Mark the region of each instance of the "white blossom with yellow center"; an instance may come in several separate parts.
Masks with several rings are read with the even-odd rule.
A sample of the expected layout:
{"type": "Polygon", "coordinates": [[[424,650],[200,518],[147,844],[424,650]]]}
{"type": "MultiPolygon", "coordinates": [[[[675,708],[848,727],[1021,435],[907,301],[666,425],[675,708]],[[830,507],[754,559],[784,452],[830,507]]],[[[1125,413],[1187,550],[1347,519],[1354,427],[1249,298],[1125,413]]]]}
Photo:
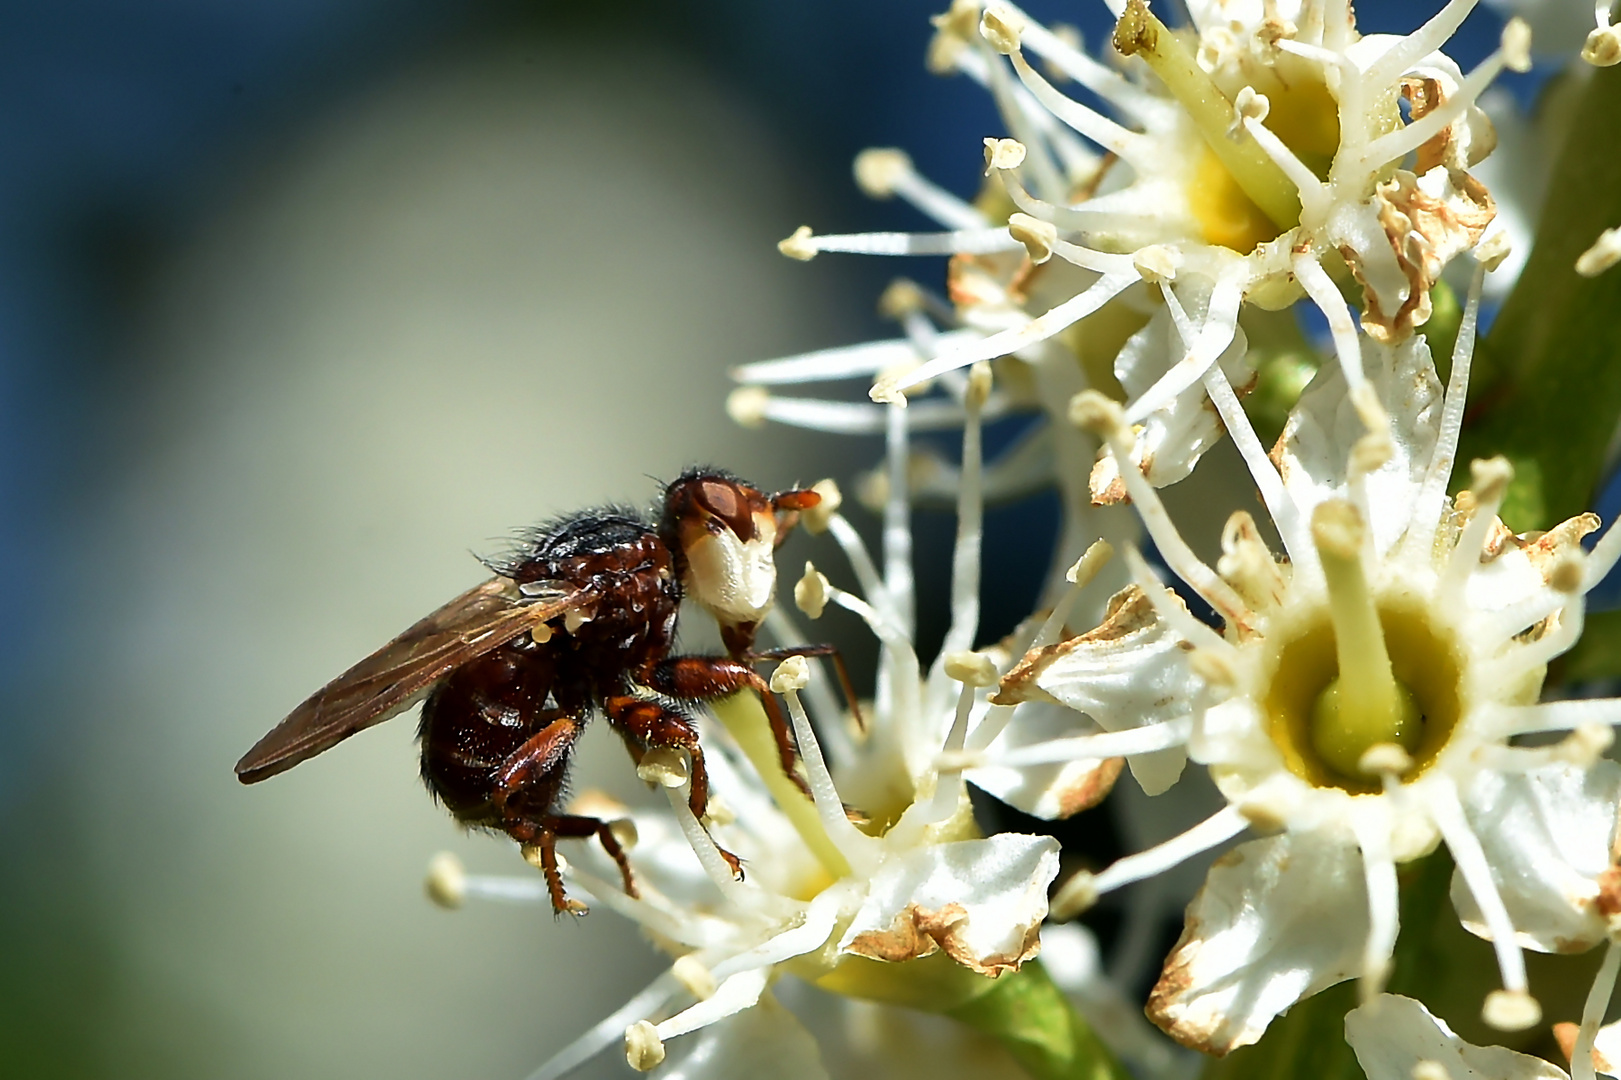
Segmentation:
{"type": "MultiPolygon", "coordinates": [[[[1397,865],[1446,844],[1457,866],[1453,899],[1465,927],[1494,941],[1504,986],[1486,998],[1485,1018],[1504,1029],[1536,1022],[1520,949],[1573,952],[1600,942],[1621,904],[1621,877],[1613,855],[1621,766],[1602,759],[1621,701],[1535,703],[1545,666],[1581,634],[1585,594],[1621,555],[1621,532],[1610,530],[1588,556],[1579,543],[1599,522],[1584,514],[1538,537],[1513,537],[1495,516],[1510,474],[1504,461],[1476,462],[1474,488],[1451,501],[1445,496],[1462,420],[1480,278],[1478,274],[1444,397],[1422,336],[1394,346],[1364,341],[1362,379],[1389,426],[1373,435],[1339,368],[1325,366],[1303,395],[1270,459],[1231,392],[1211,380],[1212,396],[1267,506],[1288,558],[1274,557],[1247,513],[1233,515],[1217,568],[1201,563],[1181,537],[1150,484],[1136,469],[1123,471],[1128,491],[1165,561],[1225,622],[1221,634],[1193,617],[1133,550],[1126,553],[1136,578],[1095,632],[1032,650],[1004,680],[995,702],[1057,701],[1082,711],[1109,731],[966,757],[959,765],[1006,769],[1125,756],[1135,769],[1174,777],[1184,753],[1207,768],[1230,805],[1181,837],[1065,884],[1054,911],[1076,912],[1096,898],[1251,830],[1266,837],[1236,847],[1212,869],[1149,1002],[1150,1015],[1180,1042],[1218,1055],[1258,1039],[1272,1018],[1299,999],[1358,975],[1368,995],[1380,988],[1397,934],[1397,865]],[[1516,736],[1571,731],[1562,742],[1536,748],[1511,745],[1516,736]]],[[[1089,391],[1074,402],[1076,421],[1101,432],[1116,458],[1131,454],[1133,433],[1117,404],[1089,391]]]]}
{"type": "MultiPolygon", "coordinates": [[[[936,380],[980,360],[1015,357],[1029,366],[990,409],[1059,408],[1081,384],[1127,396],[1127,420],[1139,429],[1131,460],[1157,486],[1181,480],[1222,433],[1203,383],[1212,375],[1243,390],[1254,378],[1240,315],[1309,300],[1329,319],[1339,363],[1370,428],[1379,424],[1363,384],[1360,338],[1340,288],[1360,283],[1363,327],[1385,344],[1399,343],[1431,314],[1430,292],[1448,261],[1480,240],[1494,219],[1494,200],[1468,171],[1495,146],[1495,133],[1475,101],[1503,68],[1529,65],[1526,24],[1512,20],[1500,48],[1466,76],[1441,50],[1475,2],[1454,0],[1409,36],[1358,35],[1347,2],[1190,3],[1191,28],[1169,30],[1138,0],[1110,0],[1125,69],[1100,62],[1009,4],[959,0],[937,22],[931,67],[966,74],[991,91],[1012,137],[984,139],[991,189],[970,205],[921,177],[901,150],[868,150],[855,161],[858,184],[875,197],[901,197],[946,227],[944,232],[818,235],[803,227],[780,246],[797,259],[834,251],[886,255],[952,255],[949,304],[908,285],[906,304],[885,304],[907,326],[908,339],[826,351],[741,370],[731,413],[746,424],[771,420],[846,432],[882,430],[884,413],[854,403],[780,397],[768,385],[874,375],[873,401],[902,404],[936,380]],[[1155,293],[1164,282],[1196,329],[1182,342],[1155,293]],[[1052,81],[1061,77],[1099,100],[1108,114],[1067,96],[1052,81]]],[[[1053,477],[1068,492],[1077,480],[1075,435],[1038,428],[987,487],[993,496],[1053,477]]],[[[1067,500],[1073,543],[1060,543],[1062,566],[1099,533],[1116,540],[1129,537],[1067,500]]],[[[918,429],[952,423],[961,413],[951,400],[919,401],[918,429]]],[[[1116,502],[1125,494],[1112,463],[1091,478],[1090,496],[1116,502]]]]}

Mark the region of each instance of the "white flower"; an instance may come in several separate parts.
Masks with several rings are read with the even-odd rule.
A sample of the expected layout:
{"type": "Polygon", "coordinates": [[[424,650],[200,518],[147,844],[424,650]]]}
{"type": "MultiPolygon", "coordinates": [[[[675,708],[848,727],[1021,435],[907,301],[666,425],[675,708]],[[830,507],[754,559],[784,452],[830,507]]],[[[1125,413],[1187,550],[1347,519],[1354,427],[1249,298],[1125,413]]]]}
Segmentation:
{"type": "MultiPolygon", "coordinates": [[[[1486,1019],[1508,1029],[1536,1022],[1520,949],[1576,951],[1600,942],[1621,904],[1613,853],[1621,767],[1600,760],[1621,701],[1534,703],[1545,665],[1580,636],[1585,594],[1621,555],[1621,531],[1608,532],[1589,557],[1578,543],[1598,522],[1586,514],[1533,539],[1511,536],[1495,516],[1510,474],[1503,461],[1476,463],[1474,488],[1451,502],[1446,498],[1465,397],[1481,277],[1477,275],[1444,399],[1422,337],[1392,347],[1365,341],[1363,382],[1389,426],[1369,433],[1368,409],[1335,366],[1322,368],[1293,411],[1273,458],[1268,458],[1230,390],[1213,370],[1205,385],[1253,475],[1288,557],[1275,559],[1246,513],[1233,516],[1214,570],[1194,556],[1140,471],[1123,470],[1131,497],[1166,562],[1225,622],[1224,634],[1197,621],[1133,551],[1127,552],[1137,583],[1116,599],[1111,618],[1088,636],[1033,649],[1005,680],[995,702],[1053,701],[1084,711],[1107,731],[985,754],[968,764],[1006,769],[1126,756],[1136,770],[1183,751],[1207,768],[1230,805],[1179,838],[1067,883],[1054,906],[1076,911],[1101,893],[1149,876],[1250,829],[1270,836],[1235,848],[1213,868],[1149,1002],[1150,1015],[1185,1044],[1219,1054],[1258,1039],[1272,1018],[1301,998],[1359,974],[1371,995],[1383,979],[1397,932],[1396,866],[1446,843],[1459,870],[1454,893],[1463,923],[1495,944],[1505,989],[1487,996],[1486,1019]],[[1515,735],[1572,730],[1563,743],[1536,748],[1511,746],[1515,735]]],[[[1131,453],[1133,436],[1117,405],[1091,392],[1076,398],[1076,419],[1102,432],[1117,459],[1131,453]]]]}
{"type": "Polygon", "coordinates": [[[1153,349],[1113,365],[1131,397],[1126,418],[1150,426],[1137,460],[1160,484],[1180,479],[1217,431],[1202,404],[1200,381],[1220,361],[1241,367],[1245,344],[1237,321],[1245,304],[1273,310],[1308,296],[1329,318],[1341,367],[1354,388],[1362,380],[1355,323],[1333,280],[1348,267],[1363,286],[1362,326],[1387,344],[1399,341],[1430,316],[1429,292],[1448,260],[1481,239],[1494,214],[1492,198],[1466,170],[1490,152],[1496,138],[1475,100],[1504,66],[1528,67],[1528,30],[1511,21],[1500,49],[1467,76],[1439,51],[1474,3],[1455,0],[1413,34],[1359,36],[1344,7],[1321,4],[1191,4],[1196,39],[1168,30],[1137,0],[1116,5],[1115,49],[1140,60],[1125,76],[1099,63],[1008,4],[960,0],[938,21],[933,66],[965,72],[992,90],[1014,139],[986,139],[986,165],[1017,210],[1010,217],[958,202],[921,178],[896,151],[858,161],[858,176],[872,194],[903,196],[953,231],[944,233],[817,236],[804,229],[784,243],[785,252],[805,259],[820,251],[955,255],[951,296],[972,336],[941,343],[926,364],[882,375],[871,392],[876,401],[904,400],[904,392],[957,367],[1014,353],[1039,363],[1049,358],[1043,345],[1118,299],[1124,307],[1090,347],[1150,313],[1142,284],[1170,281],[1197,328],[1181,350],[1153,349]],[[1061,94],[1025,57],[1026,50],[1106,103],[1118,121],[1061,94]],[[1404,125],[1396,101],[1406,96],[1413,121],[1404,125]]]}
{"type": "MultiPolygon", "coordinates": [[[[988,372],[981,371],[965,400],[964,482],[961,487],[953,621],[940,656],[924,675],[912,646],[912,587],[904,473],[892,495],[882,573],[837,509],[837,490],[824,484],[825,504],[804,516],[807,528],[830,532],[848,552],[867,599],[834,588],[812,568],[796,592],[805,608],[839,604],[865,618],[883,644],[878,691],[863,734],[848,733],[836,708],[823,702],[820,738],[811,725],[799,693],[811,693],[807,661],[791,657],[778,668],[771,687],[786,696],[804,772],[804,790],[785,775],[759,699],[747,693],[711,706],[721,723],[701,722],[713,793],[707,830],[688,810],[684,769],[642,772],[664,783],[669,812],[637,812],[600,804],[576,809],[614,822],[629,852],[639,896],[628,896],[604,853],[588,844],[563,871],[570,889],[637,922],[676,962],[650,988],[566,1050],[537,1075],[552,1078],[623,1038],[631,1064],[643,1069],[663,1065],[675,1075],[759,1076],[764,1062],[793,1059],[796,1077],[826,1075],[802,1050],[809,1037],[791,1015],[771,1005],[768,987],[775,974],[791,973],[825,990],[943,1010],[966,1002],[1037,953],[1049,886],[1058,872],[1058,844],[1050,836],[978,835],[960,773],[937,771],[939,756],[962,751],[970,722],[1000,674],[987,658],[967,651],[977,628],[980,522],[978,471],[980,412],[988,396],[988,372]],[[736,879],[717,844],[741,858],[747,874],[736,879]],[[761,1003],[774,1011],[770,1025],[747,1017],[761,1003]],[[665,1050],[670,1039],[703,1032],[665,1050]]],[[[766,624],[785,645],[800,640],[784,615],[773,613],[766,624]]],[[[479,888],[510,893],[522,885],[484,882],[479,888]]],[[[905,413],[892,406],[899,419],[901,459],[904,463],[905,413]]],[[[465,896],[466,881],[441,893],[465,896]]]]}

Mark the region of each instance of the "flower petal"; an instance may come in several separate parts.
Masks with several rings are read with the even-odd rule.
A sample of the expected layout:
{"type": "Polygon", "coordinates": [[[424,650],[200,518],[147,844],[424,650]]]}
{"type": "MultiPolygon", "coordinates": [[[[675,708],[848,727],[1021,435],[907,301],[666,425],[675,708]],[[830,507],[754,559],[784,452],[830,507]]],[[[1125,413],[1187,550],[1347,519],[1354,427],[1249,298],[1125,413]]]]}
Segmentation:
{"type": "MultiPolygon", "coordinates": [[[[1621,873],[1612,862],[1612,845],[1621,793],[1621,764],[1605,760],[1587,769],[1561,763],[1518,774],[1483,771],[1477,774],[1464,797],[1466,813],[1486,855],[1523,947],[1544,952],[1581,952],[1606,939],[1607,912],[1621,895],[1621,873]]],[[[1469,888],[1455,871],[1451,891],[1454,905],[1465,928],[1483,938],[1491,938],[1469,888]]]]}
{"type": "Polygon", "coordinates": [[[1345,1015],[1345,1036],[1369,1080],[1412,1080],[1417,1065],[1426,1061],[1439,1064],[1451,1080],[1569,1080],[1563,1071],[1541,1059],[1496,1046],[1478,1047],[1459,1039],[1444,1022],[1432,1015],[1420,1002],[1402,996],[1383,994],[1345,1015]]]}
{"type": "MultiPolygon", "coordinates": [[[[964,777],[975,786],[1023,812],[1047,820],[1063,819],[1095,805],[1110,792],[1124,764],[1124,758],[1106,758],[1014,767],[994,765],[967,770],[964,777]]],[[[1048,702],[1030,701],[1017,706],[1013,719],[996,744],[999,750],[1012,750],[1097,730],[1071,709],[1048,702]]]]}
{"type": "Polygon", "coordinates": [[[1050,837],[1001,833],[988,839],[953,842],[912,850],[882,866],[870,884],[866,898],[840,943],[841,950],[885,961],[907,960],[943,950],[953,959],[979,973],[989,975],[1016,968],[1039,951],[1039,929],[1047,911],[1047,890],[1058,871],[1058,843],[1050,837]]]}
{"type": "MultiPolygon", "coordinates": [[[[1050,699],[1091,716],[1108,732],[1176,719],[1191,713],[1202,683],[1194,676],[1189,661],[1191,651],[1185,639],[1171,627],[1160,621],[1146,595],[1134,585],[1113,596],[1102,624],[1085,635],[1032,651],[1003,679],[1001,689],[993,700],[1000,703],[1050,699]]],[[[1149,794],[1161,793],[1177,781],[1187,757],[1184,748],[1178,747],[1133,756],[1129,761],[1134,775],[1149,794]]]]}
{"type": "MultiPolygon", "coordinates": [[[[1421,334],[1392,347],[1363,338],[1361,351],[1367,377],[1389,417],[1390,457],[1366,478],[1367,511],[1376,551],[1384,554],[1408,527],[1413,505],[1437,441],[1442,393],[1428,345],[1421,334]]],[[[1347,488],[1347,464],[1355,443],[1369,432],[1351,400],[1339,365],[1325,364],[1319,369],[1291,413],[1274,454],[1285,484],[1305,520],[1320,501],[1340,494],[1347,488]]]]}
{"type": "Polygon", "coordinates": [[[1185,929],[1146,1005],[1149,1017],[1184,1045],[1219,1056],[1260,1039],[1271,1019],[1302,999],[1359,973],[1369,924],[1359,853],[1353,844],[1325,830],[1291,833],[1243,844],[1218,860],[1188,911],[1185,929]]]}

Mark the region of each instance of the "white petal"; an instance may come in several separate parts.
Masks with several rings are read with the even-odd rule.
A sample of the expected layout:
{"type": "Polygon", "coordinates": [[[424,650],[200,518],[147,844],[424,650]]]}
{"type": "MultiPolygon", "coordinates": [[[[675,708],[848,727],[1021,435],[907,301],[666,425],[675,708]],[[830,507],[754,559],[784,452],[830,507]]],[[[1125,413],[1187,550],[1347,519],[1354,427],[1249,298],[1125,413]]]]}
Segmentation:
{"type": "Polygon", "coordinates": [[[981,840],[959,841],[916,849],[889,860],[873,878],[866,898],[840,943],[842,950],[885,961],[903,960],[943,950],[956,961],[986,975],[1016,967],[1039,951],[1039,927],[1047,912],[1047,890],[1058,871],[1058,843],[1051,838],[1008,833],[981,840]]]}
{"type": "MultiPolygon", "coordinates": [[[[1437,439],[1441,390],[1424,337],[1416,336],[1393,348],[1362,338],[1361,348],[1366,375],[1389,416],[1392,453],[1388,461],[1366,477],[1367,507],[1376,550],[1384,553],[1404,532],[1437,439]]],[[[1347,394],[1343,373],[1337,365],[1325,363],[1302,394],[1285,427],[1281,467],[1284,483],[1306,520],[1317,504],[1344,491],[1348,459],[1355,443],[1369,432],[1347,394]]]]}
{"type": "MultiPolygon", "coordinates": [[[[1135,585],[1114,596],[1102,625],[1085,635],[1031,652],[1005,679],[998,700],[1020,700],[1032,690],[1092,717],[1104,730],[1115,731],[1179,718],[1191,714],[1202,683],[1192,672],[1185,640],[1177,631],[1159,619],[1147,597],[1135,585]]],[[[1180,775],[1187,756],[1182,747],[1131,756],[1130,765],[1139,782],[1150,795],[1168,789],[1180,775]]]]}
{"type": "MultiPolygon", "coordinates": [[[[1062,819],[1096,804],[1110,791],[1123,763],[1118,757],[1016,767],[989,766],[968,770],[964,775],[974,785],[1023,812],[1048,820],[1062,819]]],[[[1048,702],[1032,701],[1017,706],[1013,719],[996,744],[998,752],[1045,743],[1053,739],[1095,733],[1096,726],[1066,707],[1048,702]]]]}
{"type": "MultiPolygon", "coordinates": [[[[1479,772],[1464,796],[1465,810],[1486,855],[1522,947],[1545,952],[1582,952],[1605,939],[1606,919],[1598,909],[1601,877],[1613,878],[1610,854],[1621,791],[1621,764],[1605,760],[1586,770],[1570,765],[1550,766],[1519,774],[1479,772]]],[[[1480,937],[1491,939],[1482,916],[1461,876],[1455,872],[1451,890],[1454,905],[1464,926],[1480,937]]]]}
{"type": "Polygon", "coordinates": [[[828,1080],[828,1074],[822,1064],[816,1041],[793,1014],[767,994],[754,1006],[721,1021],[677,1045],[678,1052],[656,1073],[663,1080],[755,1080],[766,1075],[776,1080],[828,1080]]]}
{"type": "MultiPolygon", "coordinates": [[[[1132,456],[1154,486],[1163,487],[1187,477],[1202,456],[1225,432],[1201,382],[1207,361],[1188,368],[1189,384],[1171,399],[1143,417],[1132,456]]],[[[1133,405],[1174,367],[1190,362],[1203,334],[1196,334],[1196,342],[1185,342],[1177,332],[1168,308],[1162,306],[1145,327],[1131,337],[1116,358],[1115,372],[1133,405]]],[[[1183,274],[1177,278],[1177,292],[1194,329],[1205,332],[1212,293],[1210,278],[1183,274]]],[[[1216,359],[1235,386],[1242,388],[1250,383],[1254,372],[1248,361],[1247,339],[1242,329],[1236,329],[1216,359]]],[[[1128,419],[1142,414],[1130,412],[1128,419]]],[[[1156,391],[1155,401],[1163,400],[1156,391]]]]}
{"type": "Polygon", "coordinates": [[[1349,1012],[1345,1019],[1345,1036],[1369,1080],[1413,1080],[1415,1066],[1422,1062],[1439,1063],[1451,1080],[1569,1080],[1563,1071],[1541,1059],[1496,1046],[1476,1047],[1460,1039],[1441,1021],[1416,1000],[1382,993],[1376,999],[1349,1012]]]}
{"type": "Polygon", "coordinates": [[[1283,835],[1243,844],[1218,860],[1188,911],[1185,929],[1150,997],[1147,1010],[1151,1018],[1182,1044],[1217,1056],[1260,1039],[1271,1019],[1302,999],[1359,973],[1369,925],[1360,855],[1354,845],[1322,831],[1283,835]]]}

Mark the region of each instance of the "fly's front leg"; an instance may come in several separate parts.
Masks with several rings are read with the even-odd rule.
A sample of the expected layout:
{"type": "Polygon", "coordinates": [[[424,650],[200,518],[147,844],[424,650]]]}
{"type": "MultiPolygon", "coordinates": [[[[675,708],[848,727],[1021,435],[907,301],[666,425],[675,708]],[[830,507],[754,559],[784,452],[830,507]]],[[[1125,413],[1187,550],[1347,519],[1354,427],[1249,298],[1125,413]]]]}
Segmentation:
{"type": "Polygon", "coordinates": [[[760,651],[750,650],[740,655],[739,659],[749,663],[769,661],[780,661],[794,656],[809,657],[826,657],[831,659],[843,694],[859,729],[865,731],[864,719],[860,710],[859,702],[842,655],[834,645],[823,643],[786,646],[760,651]]]}
{"type": "Polygon", "coordinates": [[[697,701],[706,701],[728,696],[746,688],[754,690],[760,695],[778,751],[783,773],[809,797],[809,787],[799,774],[797,753],[787,719],[766,681],[747,664],[738,660],[714,657],[688,656],[666,659],[655,667],[646,678],[649,688],[677,699],[697,701]]]}
{"type": "MultiPolygon", "coordinates": [[[[627,739],[648,747],[666,747],[686,750],[691,760],[689,806],[694,816],[701,821],[708,809],[708,781],[703,752],[696,732],[687,719],[658,702],[627,695],[616,695],[606,699],[602,705],[610,723],[627,739]]],[[[742,877],[742,861],[717,845],[717,849],[737,877],[742,877]]]]}

